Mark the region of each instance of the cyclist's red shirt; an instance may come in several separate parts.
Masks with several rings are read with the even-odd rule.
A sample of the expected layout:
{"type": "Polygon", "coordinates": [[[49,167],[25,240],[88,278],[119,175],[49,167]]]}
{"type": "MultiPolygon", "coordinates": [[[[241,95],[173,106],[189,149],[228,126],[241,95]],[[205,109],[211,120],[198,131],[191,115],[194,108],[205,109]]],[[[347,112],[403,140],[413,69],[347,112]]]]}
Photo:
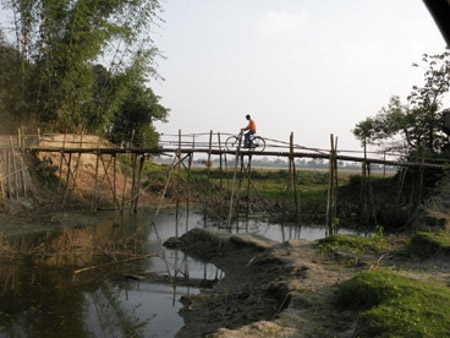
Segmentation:
{"type": "Polygon", "coordinates": [[[247,127],[244,128],[244,130],[251,130],[255,132],[256,132],[256,125],[253,119],[250,119],[249,121],[249,125],[248,123],[247,127]]]}

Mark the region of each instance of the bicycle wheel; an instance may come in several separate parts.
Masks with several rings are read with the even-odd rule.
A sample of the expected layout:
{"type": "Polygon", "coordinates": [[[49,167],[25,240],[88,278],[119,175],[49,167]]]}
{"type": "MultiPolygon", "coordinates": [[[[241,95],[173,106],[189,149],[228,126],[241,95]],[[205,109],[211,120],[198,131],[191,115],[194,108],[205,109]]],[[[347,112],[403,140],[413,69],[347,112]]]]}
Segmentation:
{"type": "Polygon", "coordinates": [[[236,136],[231,136],[228,138],[227,139],[225,143],[225,146],[228,151],[235,151],[238,146],[239,142],[239,138],[236,136]]]}
{"type": "Polygon", "coordinates": [[[261,137],[259,136],[257,136],[253,138],[251,142],[252,146],[252,150],[257,151],[261,151],[261,152],[265,150],[266,144],[265,140],[261,137]]]}

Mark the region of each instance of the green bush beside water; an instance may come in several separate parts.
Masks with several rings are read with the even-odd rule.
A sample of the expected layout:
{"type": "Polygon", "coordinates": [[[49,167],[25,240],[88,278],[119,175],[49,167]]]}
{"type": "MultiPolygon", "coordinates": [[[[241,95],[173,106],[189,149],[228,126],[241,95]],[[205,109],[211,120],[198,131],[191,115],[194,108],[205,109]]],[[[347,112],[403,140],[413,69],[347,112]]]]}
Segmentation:
{"type": "Polygon", "coordinates": [[[333,251],[338,250],[355,251],[364,252],[368,250],[378,251],[388,246],[389,244],[383,236],[381,227],[378,227],[373,237],[365,237],[350,235],[338,234],[334,234],[325,238],[320,239],[318,242],[318,247],[322,252],[329,253],[333,251]]]}
{"type": "Polygon", "coordinates": [[[411,238],[412,251],[416,254],[426,257],[437,254],[443,254],[450,255],[450,234],[441,231],[436,233],[430,233],[422,232],[415,235],[411,238]]]}
{"type": "Polygon", "coordinates": [[[366,337],[448,337],[450,333],[450,289],[444,285],[403,276],[398,273],[387,270],[379,270],[375,271],[366,271],[359,273],[351,279],[341,284],[336,297],[336,304],[339,308],[363,311],[358,321],[357,336],[366,337]]]}

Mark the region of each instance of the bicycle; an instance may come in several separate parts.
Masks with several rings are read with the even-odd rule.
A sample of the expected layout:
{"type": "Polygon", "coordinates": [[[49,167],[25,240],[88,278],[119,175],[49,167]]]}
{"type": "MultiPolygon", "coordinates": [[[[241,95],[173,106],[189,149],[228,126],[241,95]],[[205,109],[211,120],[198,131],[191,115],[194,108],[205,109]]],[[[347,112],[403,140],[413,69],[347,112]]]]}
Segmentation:
{"type": "MultiPolygon", "coordinates": [[[[258,136],[250,135],[249,143],[249,147],[245,148],[241,147],[244,149],[248,149],[251,151],[261,151],[261,152],[265,150],[266,144],[265,140],[262,137],[258,136]]],[[[239,142],[239,135],[233,135],[226,139],[225,146],[228,151],[234,151],[237,149],[239,142]]]]}

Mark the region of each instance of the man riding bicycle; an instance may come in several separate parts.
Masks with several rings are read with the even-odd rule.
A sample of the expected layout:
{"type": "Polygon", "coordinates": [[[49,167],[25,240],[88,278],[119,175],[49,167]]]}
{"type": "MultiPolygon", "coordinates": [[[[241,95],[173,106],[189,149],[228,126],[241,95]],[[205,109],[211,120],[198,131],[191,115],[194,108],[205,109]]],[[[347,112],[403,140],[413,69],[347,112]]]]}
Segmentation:
{"type": "Polygon", "coordinates": [[[244,144],[244,148],[249,148],[250,144],[250,136],[256,133],[256,125],[253,119],[251,119],[251,116],[247,114],[246,117],[246,118],[249,122],[247,126],[246,127],[241,129],[243,131],[248,131],[245,133],[244,144]]]}

